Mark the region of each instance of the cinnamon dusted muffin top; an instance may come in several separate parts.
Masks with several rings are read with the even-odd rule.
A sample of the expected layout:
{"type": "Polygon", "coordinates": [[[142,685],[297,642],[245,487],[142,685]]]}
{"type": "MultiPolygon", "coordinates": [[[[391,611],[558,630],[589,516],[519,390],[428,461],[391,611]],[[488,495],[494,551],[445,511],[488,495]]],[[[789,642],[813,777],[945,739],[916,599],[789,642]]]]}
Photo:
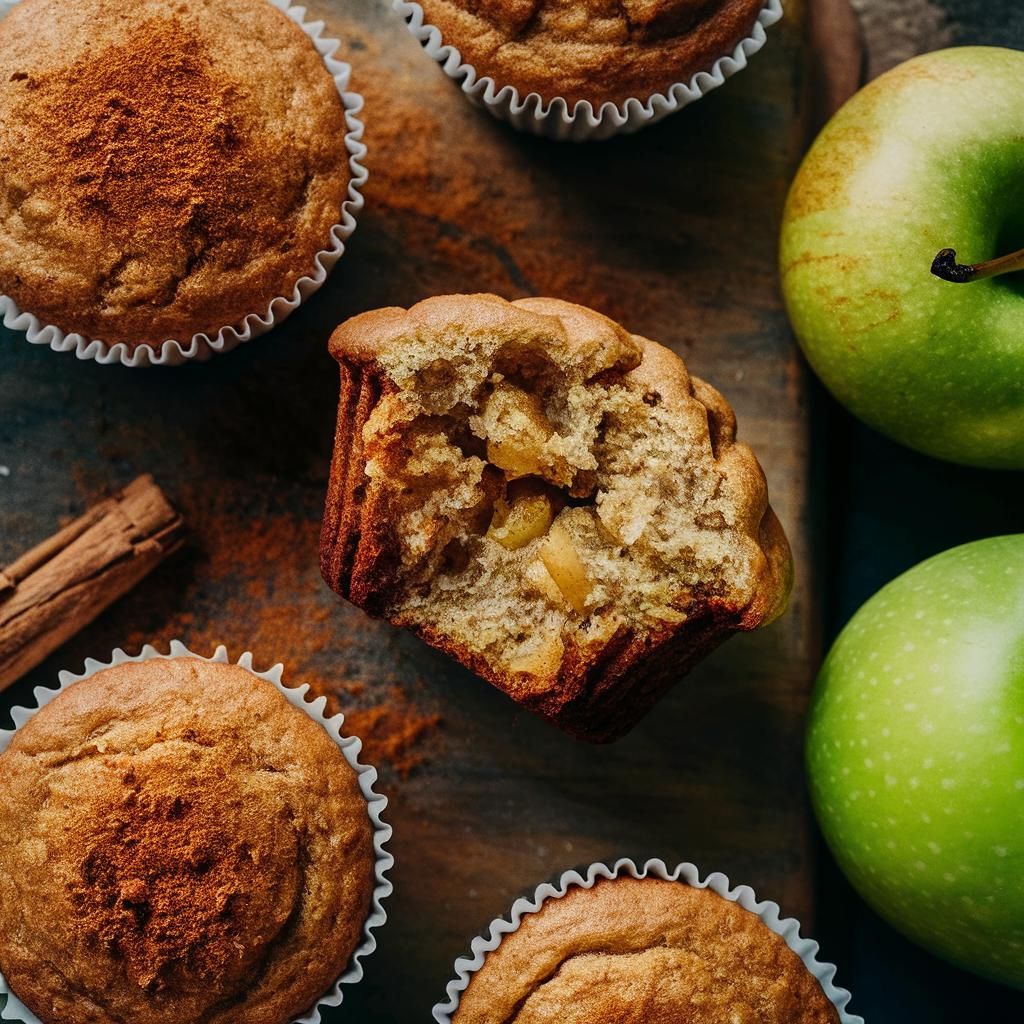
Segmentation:
{"type": "Polygon", "coordinates": [[[333,80],[309,37],[267,0],[75,0],[22,0],[0,24],[0,290],[42,321],[107,343],[154,344],[173,338],[186,345],[195,333],[213,334],[253,313],[264,314],[272,298],[291,294],[297,279],[315,271],[315,253],[330,246],[330,228],[338,221],[350,178],[344,109],[333,80]]]}
{"type": "Polygon", "coordinates": [[[472,978],[452,1019],[455,1024],[672,1024],[838,1024],[839,1013],[798,956],[754,914],[708,890],[658,879],[622,877],[598,881],[592,889],[572,888],[562,899],[548,899],[538,912],[526,916],[518,929],[505,937],[472,978]]]}
{"type": "Polygon", "coordinates": [[[522,96],[536,92],[546,101],[563,96],[571,106],[584,99],[597,106],[605,102],[621,103],[630,98],[645,99],[712,67],[719,58],[730,55],[753,28],[766,0],[420,0],[428,22],[440,29],[445,43],[456,46],[463,60],[501,87],[513,85],[522,96]]]}
{"type": "Polygon", "coordinates": [[[238,666],[177,658],[124,664],[72,685],[19,729],[0,763],[0,968],[14,992],[47,1024],[285,1024],[309,1007],[342,974],[361,936],[374,884],[372,828],[356,774],[326,731],[270,684],[238,666]]]}

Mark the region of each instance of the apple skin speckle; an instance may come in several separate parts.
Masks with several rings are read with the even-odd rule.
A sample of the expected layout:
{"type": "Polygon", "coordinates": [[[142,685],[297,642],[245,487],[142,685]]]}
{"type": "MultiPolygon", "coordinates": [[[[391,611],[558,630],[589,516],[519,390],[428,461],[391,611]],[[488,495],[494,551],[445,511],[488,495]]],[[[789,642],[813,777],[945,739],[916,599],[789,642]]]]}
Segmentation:
{"type": "Polygon", "coordinates": [[[841,403],[876,429],[920,451],[957,462],[996,468],[1024,468],[1024,272],[956,285],[932,275],[932,263],[940,249],[954,247],[963,263],[981,263],[1024,246],[1024,52],[994,47],[958,47],[921,55],[874,80],[837,112],[810,149],[789,192],[780,241],[780,270],[786,305],[796,335],[813,369],[841,403]]]}
{"type": "Polygon", "coordinates": [[[899,930],[933,953],[987,977],[1024,989],[1024,534],[981,541],[947,551],[915,567],[882,589],[858,611],[834,644],[817,679],[809,720],[806,754],[812,800],[826,838],[840,866],[864,898],[899,930]]]}

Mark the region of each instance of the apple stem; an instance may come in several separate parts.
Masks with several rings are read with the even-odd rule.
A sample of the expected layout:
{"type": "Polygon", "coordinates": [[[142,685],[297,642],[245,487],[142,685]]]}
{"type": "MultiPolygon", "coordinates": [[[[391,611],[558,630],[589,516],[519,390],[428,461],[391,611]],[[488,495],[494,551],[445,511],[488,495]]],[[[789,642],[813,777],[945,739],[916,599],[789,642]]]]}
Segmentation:
{"type": "Polygon", "coordinates": [[[942,280],[954,283],[968,283],[1013,272],[1024,271],[1024,249],[977,264],[961,264],[956,261],[956,250],[947,247],[937,254],[931,266],[931,273],[942,280]]]}

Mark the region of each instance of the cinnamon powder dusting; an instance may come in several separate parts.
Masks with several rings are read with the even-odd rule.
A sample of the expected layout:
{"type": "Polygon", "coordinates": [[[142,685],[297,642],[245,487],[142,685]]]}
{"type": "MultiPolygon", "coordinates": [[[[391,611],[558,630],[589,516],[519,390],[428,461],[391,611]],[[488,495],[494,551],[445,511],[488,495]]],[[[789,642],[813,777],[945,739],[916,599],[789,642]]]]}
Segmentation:
{"type": "Polygon", "coordinates": [[[48,118],[53,130],[49,140],[56,159],[67,164],[73,177],[76,210],[84,217],[97,216],[114,225],[129,227],[154,220],[155,206],[166,211],[160,221],[166,231],[168,213],[181,228],[231,217],[246,193],[248,173],[240,157],[244,130],[233,110],[239,106],[230,86],[217,82],[211,73],[210,60],[200,39],[175,19],[155,19],[140,27],[130,46],[114,46],[61,72],[59,87],[47,90],[48,118]]]}
{"type": "Polygon", "coordinates": [[[310,696],[327,698],[326,714],[345,714],[344,733],[363,740],[362,760],[406,778],[437,749],[441,715],[419,707],[419,683],[414,671],[396,667],[396,630],[368,618],[332,595],[318,573],[319,496],[306,515],[259,506],[260,499],[242,500],[245,514],[240,514],[238,498],[200,485],[174,492],[193,539],[190,547],[149,584],[134,591],[131,621],[137,625],[124,642],[129,651],[177,637],[198,653],[211,655],[218,644],[225,644],[232,658],[250,649],[256,669],[266,669],[277,660],[284,664],[286,685],[310,684],[310,696]],[[168,574],[180,575],[182,584],[168,578],[168,574]]]}
{"type": "MultiPolygon", "coordinates": [[[[339,33],[353,48],[353,87],[364,97],[368,176],[365,219],[376,230],[394,238],[399,251],[411,254],[408,266],[415,272],[405,281],[403,267],[391,268],[392,279],[386,301],[406,305],[432,294],[491,291],[510,299],[526,295],[555,295],[599,310],[620,321],[631,311],[620,295],[619,280],[610,286],[615,264],[594,264],[588,237],[571,244],[588,222],[575,214],[569,198],[561,208],[552,208],[548,192],[565,189],[565,175],[557,175],[548,151],[466,104],[459,115],[472,122],[448,121],[426,89],[439,88],[443,97],[454,87],[439,74],[432,84],[421,75],[426,63],[418,45],[408,38],[392,48],[349,19],[337,18],[339,33]],[[461,131],[473,131],[475,150],[471,159],[459,141],[461,131]],[[552,238],[569,240],[554,251],[552,238]],[[537,225],[551,225],[543,233],[537,225]]],[[[592,173],[593,159],[580,151],[567,154],[579,164],[568,171],[570,178],[592,173]]]]}
{"type": "Polygon", "coordinates": [[[194,795],[152,795],[139,791],[130,772],[124,777],[128,791],[118,805],[103,807],[103,831],[81,863],[80,876],[70,893],[85,935],[121,956],[131,981],[149,992],[158,992],[168,984],[168,972],[177,966],[213,982],[235,975],[245,966],[247,942],[241,941],[246,925],[239,920],[239,906],[249,900],[249,890],[259,882],[247,844],[229,837],[214,806],[203,807],[194,795]]]}

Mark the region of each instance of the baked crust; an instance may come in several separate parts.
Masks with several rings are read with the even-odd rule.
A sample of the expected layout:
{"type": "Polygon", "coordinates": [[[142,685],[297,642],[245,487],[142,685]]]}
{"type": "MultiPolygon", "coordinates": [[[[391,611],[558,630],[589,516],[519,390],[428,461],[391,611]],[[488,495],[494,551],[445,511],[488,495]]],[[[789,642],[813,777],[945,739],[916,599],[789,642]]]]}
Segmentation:
{"type": "Polygon", "coordinates": [[[266,0],[135,0],[130,5],[118,0],[22,0],[0,24],[0,290],[43,322],[110,343],[157,345],[172,338],[186,345],[197,332],[212,335],[254,313],[265,314],[272,298],[290,295],[298,278],[315,272],[315,253],[330,246],[330,228],[339,220],[350,177],[343,104],[320,55],[300,28],[266,0]]]}
{"type": "Polygon", "coordinates": [[[563,898],[547,900],[536,913],[525,916],[518,929],[506,936],[473,976],[453,1017],[453,1024],[680,1024],[837,1024],[839,1013],[797,955],[754,914],[708,890],[656,879],[601,879],[591,888],[573,887],[563,898]]]}
{"type": "Polygon", "coordinates": [[[563,96],[571,106],[582,99],[598,106],[605,102],[620,104],[632,96],[643,101],[677,83],[689,81],[697,72],[708,72],[719,58],[730,55],[753,28],[766,0],[513,0],[421,0],[427,23],[438,27],[445,43],[457,47],[464,62],[495,81],[498,88],[513,85],[522,97],[535,92],[546,101],[563,96]]]}
{"type": "MultiPolygon", "coordinates": [[[[321,542],[321,572],[332,589],[374,615],[406,627],[534,711],[575,735],[595,741],[612,740],[630,729],[676,680],[732,633],[767,624],[784,610],[791,584],[791,556],[784,533],[768,503],[765,477],[751,450],[735,441],[735,417],[723,397],[706,383],[690,376],[681,360],[662,346],[632,335],[592,310],[551,299],[526,299],[510,303],[493,295],[435,297],[406,310],[382,309],[353,318],[333,333],[329,348],[341,365],[341,398],[321,542]],[[686,614],[661,611],[643,620],[628,606],[595,643],[588,640],[585,619],[553,613],[531,629],[564,636],[562,653],[552,665],[533,671],[512,671],[492,649],[473,648],[443,616],[415,613],[406,602],[408,532],[402,517],[409,507],[408,488],[398,482],[410,457],[401,440],[417,388],[408,368],[442,347],[448,335],[499,352],[527,344],[555,354],[589,381],[610,381],[652,397],[690,432],[695,457],[706,463],[704,490],[715,498],[706,515],[720,517],[734,557],[744,558],[744,582],[733,591],[713,579],[688,581],[686,614]]],[[[492,487],[490,470],[480,473],[482,492],[492,487]]],[[[482,371],[462,368],[462,377],[482,371]]],[[[716,541],[712,529],[700,533],[716,541]]]]}
{"type": "Polygon", "coordinates": [[[268,683],[240,667],[181,658],[118,665],[71,686],[20,728],[0,762],[0,969],[13,990],[45,1024],[287,1024],[330,988],[344,970],[358,942],[371,903],[374,869],[371,823],[356,775],[326,731],[268,683]]]}

